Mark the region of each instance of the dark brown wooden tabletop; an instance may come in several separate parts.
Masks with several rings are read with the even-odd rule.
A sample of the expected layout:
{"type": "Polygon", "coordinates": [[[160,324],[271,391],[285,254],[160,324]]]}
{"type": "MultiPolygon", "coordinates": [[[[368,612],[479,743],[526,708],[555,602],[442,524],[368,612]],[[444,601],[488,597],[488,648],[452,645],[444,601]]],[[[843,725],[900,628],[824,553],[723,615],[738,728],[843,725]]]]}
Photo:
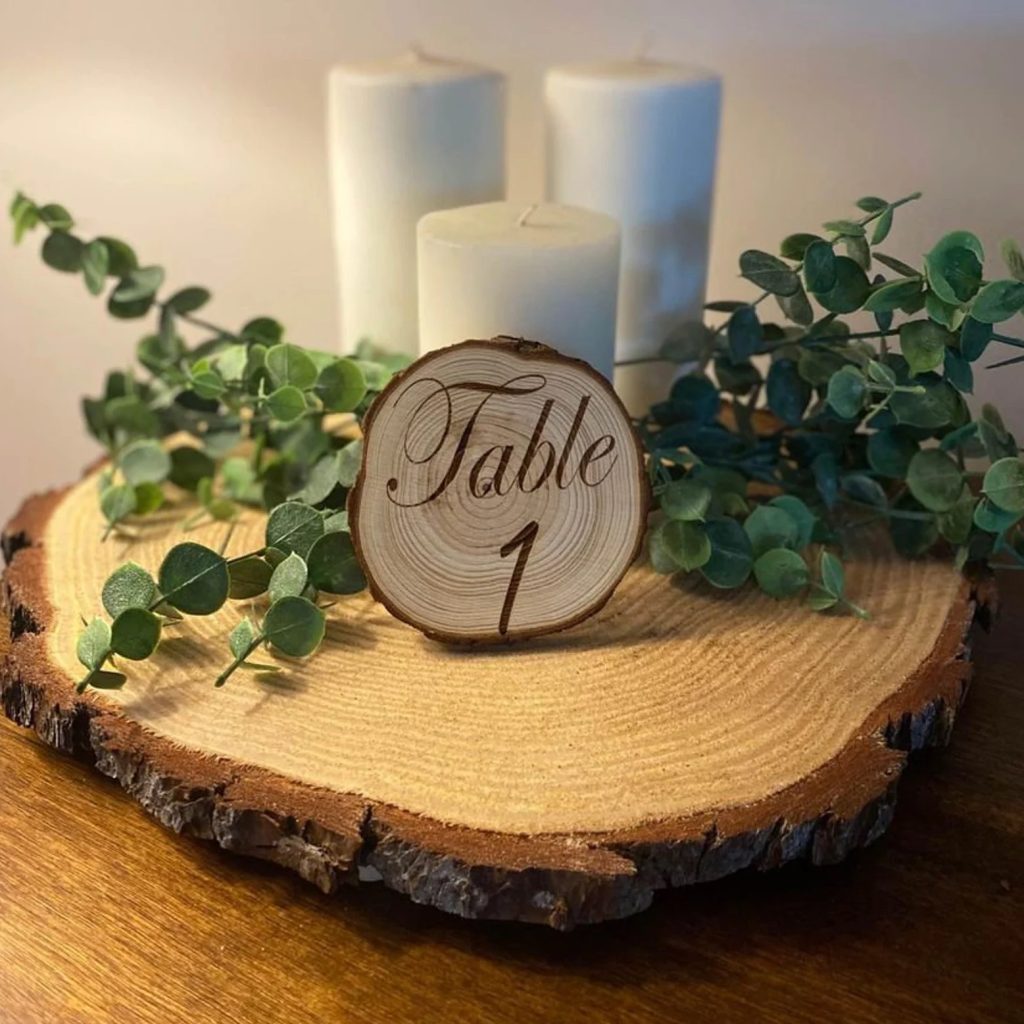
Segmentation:
{"type": "Polygon", "coordinates": [[[895,822],[885,838],[838,867],[812,869],[798,866],[660,894],[651,910],[632,919],[559,934],[531,926],[465,922],[413,904],[375,885],[327,898],[285,872],[233,857],[208,844],[175,836],[151,820],[114,784],[4,721],[0,731],[0,1016],[4,1024],[122,1022],[126,1024],[328,1022],[486,1021],[740,1022],[1024,1022],[1024,579],[1009,573],[1000,621],[976,646],[977,674],[950,748],[918,755],[902,782],[895,822]]]}

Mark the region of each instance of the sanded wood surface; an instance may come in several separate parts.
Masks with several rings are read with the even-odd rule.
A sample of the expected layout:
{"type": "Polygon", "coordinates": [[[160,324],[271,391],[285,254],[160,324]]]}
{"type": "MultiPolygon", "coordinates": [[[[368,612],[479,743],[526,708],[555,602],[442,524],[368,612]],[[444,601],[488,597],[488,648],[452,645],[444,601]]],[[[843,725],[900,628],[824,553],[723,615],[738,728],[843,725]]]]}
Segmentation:
{"type": "Polygon", "coordinates": [[[365,417],[362,467],[348,506],[353,539],[373,594],[396,616],[437,639],[460,643],[504,643],[556,632],[583,621],[603,606],[641,549],[651,496],[641,446],[623,406],[608,382],[588,364],[533,341],[500,337],[487,341],[469,341],[427,354],[390,382],[365,417]]]}
{"type": "MultiPolygon", "coordinates": [[[[891,819],[905,752],[947,740],[968,679],[966,635],[983,596],[941,561],[905,562],[869,544],[851,566],[850,589],[876,613],[872,621],[817,615],[795,602],[774,603],[750,589],[724,598],[705,587],[679,586],[641,566],[633,569],[606,608],[575,631],[512,650],[444,648],[391,618],[366,596],[340,603],[332,613],[330,642],[312,661],[287,665],[269,684],[240,679],[219,691],[210,685],[238,608],[184,623],[120,693],[75,695],[75,641],[82,615],[92,615],[103,578],[126,555],[154,568],[179,531],[180,508],[142,529],[130,547],[95,542],[101,531],[94,478],[30,502],[7,530],[4,599],[16,636],[0,677],[4,712],[60,749],[92,758],[165,825],[232,850],[284,864],[328,893],[355,879],[359,865],[372,867],[392,889],[463,916],[534,921],[562,929],[645,910],[659,888],[711,881],[749,866],[772,868],[796,858],[831,864],[882,835],[891,819]]],[[[262,545],[262,518],[252,513],[232,537],[240,552],[262,545]]]]}
{"type": "Polygon", "coordinates": [[[1024,1017],[1024,703],[1020,638],[1024,629],[1024,582],[1012,576],[1004,587],[1002,619],[976,646],[976,676],[951,747],[921,755],[901,783],[899,813],[886,837],[843,864],[822,870],[793,866],[768,876],[746,875],[662,895],[650,912],[630,920],[559,934],[522,925],[463,921],[411,903],[379,887],[349,890],[327,899],[292,876],[160,829],[115,784],[42,744],[33,734],[0,720],[0,1021],[11,1024],[296,1024],[326,1021],[365,1024],[562,1022],[819,1024],[825,1020],[851,1024],[1014,1024],[1024,1017]]]}

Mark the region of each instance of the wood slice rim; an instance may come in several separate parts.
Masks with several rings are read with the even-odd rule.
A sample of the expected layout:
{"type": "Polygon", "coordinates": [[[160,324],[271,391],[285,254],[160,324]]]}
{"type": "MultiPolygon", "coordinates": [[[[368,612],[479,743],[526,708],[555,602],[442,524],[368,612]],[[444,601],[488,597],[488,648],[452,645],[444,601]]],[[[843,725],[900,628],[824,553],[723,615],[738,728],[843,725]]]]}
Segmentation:
{"type": "Polygon", "coordinates": [[[521,920],[561,929],[629,915],[648,907],[657,889],[716,879],[750,866],[765,870],[799,858],[818,864],[834,863],[883,834],[892,817],[897,784],[909,751],[947,742],[970,677],[968,634],[975,621],[987,623],[996,598],[990,579],[963,582],[930,654],[889,698],[873,711],[838,755],[798,782],[755,803],[598,833],[513,835],[447,824],[388,804],[301,783],[279,774],[177,745],[132,721],[117,705],[91,692],[77,696],[72,679],[50,658],[44,635],[54,616],[45,588],[42,535],[66,490],[29,498],[4,532],[3,608],[9,627],[0,638],[0,693],[6,715],[57,749],[90,760],[165,825],[179,832],[217,842],[222,848],[282,864],[327,893],[370,876],[415,900],[467,918],[521,920]]]}

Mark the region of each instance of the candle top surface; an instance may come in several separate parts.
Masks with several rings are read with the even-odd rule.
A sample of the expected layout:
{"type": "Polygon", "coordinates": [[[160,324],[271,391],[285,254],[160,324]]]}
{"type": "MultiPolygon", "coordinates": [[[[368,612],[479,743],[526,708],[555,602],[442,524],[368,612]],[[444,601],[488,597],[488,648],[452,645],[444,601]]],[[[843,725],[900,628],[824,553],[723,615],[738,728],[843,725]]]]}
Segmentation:
{"type": "Polygon", "coordinates": [[[500,72],[473,63],[425,54],[414,47],[405,53],[391,58],[337,65],[331,69],[330,74],[333,79],[353,84],[373,85],[388,84],[425,84],[479,78],[502,78],[500,72]]]}
{"type": "Polygon", "coordinates": [[[642,58],[632,60],[593,62],[562,65],[551,68],[546,75],[549,80],[593,87],[610,87],[635,86],[640,87],[688,85],[699,82],[718,82],[719,76],[714,72],[701,67],[651,60],[642,58]]]}
{"type": "Polygon", "coordinates": [[[456,247],[567,248],[604,241],[613,242],[619,238],[619,224],[613,217],[583,208],[552,203],[528,204],[504,201],[479,204],[432,212],[421,218],[418,225],[418,236],[435,244],[444,244],[456,247]]]}

